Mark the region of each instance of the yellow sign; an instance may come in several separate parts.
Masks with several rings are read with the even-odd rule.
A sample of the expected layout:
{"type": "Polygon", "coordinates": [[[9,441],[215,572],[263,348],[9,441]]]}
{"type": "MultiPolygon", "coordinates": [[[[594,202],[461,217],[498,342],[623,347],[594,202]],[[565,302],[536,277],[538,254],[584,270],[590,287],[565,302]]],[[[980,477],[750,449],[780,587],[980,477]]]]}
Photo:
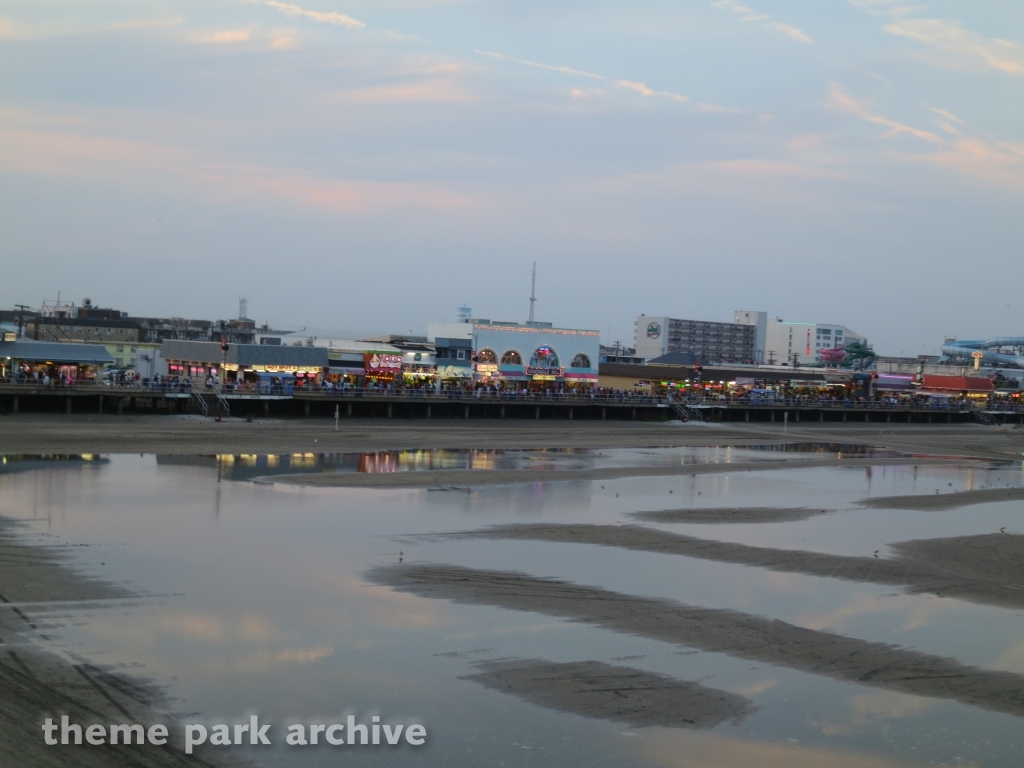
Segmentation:
{"type": "Polygon", "coordinates": [[[535,381],[556,381],[558,376],[549,375],[538,374],[531,377],[535,381]]]}

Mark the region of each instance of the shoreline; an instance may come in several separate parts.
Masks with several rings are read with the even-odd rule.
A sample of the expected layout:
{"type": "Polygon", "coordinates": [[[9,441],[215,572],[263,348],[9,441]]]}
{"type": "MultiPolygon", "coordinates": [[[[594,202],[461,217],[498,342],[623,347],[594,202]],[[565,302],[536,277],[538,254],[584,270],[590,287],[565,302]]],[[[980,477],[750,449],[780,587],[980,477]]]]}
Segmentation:
{"type": "Polygon", "coordinates": [[[459,449],[636,448],[821,443],[877,447],[911,454],[1020,461],[1024,458],[1024,429],[971,424],[955,425],[916,425],[833,423],[801,425],[799,429],[782,425],[730,423],[630,422],[436,419],[432,420],[346,419],[335,432],[333,419],[230,419],[220,423],[197,416],[145,416],[17,414],[0,417],[0,454],[152,453],[206,455],[225,453],[365,452],[433,448],[459,449]]]}

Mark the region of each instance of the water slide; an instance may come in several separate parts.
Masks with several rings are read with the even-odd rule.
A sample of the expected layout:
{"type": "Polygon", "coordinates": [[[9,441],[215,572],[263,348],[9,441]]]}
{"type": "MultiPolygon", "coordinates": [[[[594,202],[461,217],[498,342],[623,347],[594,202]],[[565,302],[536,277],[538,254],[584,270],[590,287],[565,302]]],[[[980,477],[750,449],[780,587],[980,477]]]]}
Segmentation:
{"type": "Polygon", "coordinates": [[[986,340],[960,340],[949,342],[941,347],[942,354],[946,356],[966,359],[970,360],[973,352],[982,352],[982,363],[1010,365],[1017,367],[1024,368],[1024,356],[1006,354],[988,351],[995,348],[1008,347],[1024,348],[1024,337],[997,337],[986,340]]]}

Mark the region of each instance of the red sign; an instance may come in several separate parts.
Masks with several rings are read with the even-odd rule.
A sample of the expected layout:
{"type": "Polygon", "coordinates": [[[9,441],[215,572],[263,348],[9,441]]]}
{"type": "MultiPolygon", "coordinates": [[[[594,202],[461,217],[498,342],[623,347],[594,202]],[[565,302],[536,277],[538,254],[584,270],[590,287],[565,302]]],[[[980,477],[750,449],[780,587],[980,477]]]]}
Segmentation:
{"type": "Polygon", "coordinates": [[[393,374],[402,371],[402,354],[378,353],[364,353],[364,366],[368,375],[381,374],[393,374]]]}
{"type": "Polygon", "coordinates": [[[528,366],[525,371],[527,375],[545,375],[562,376],[564,372],[562,368],[528,366]]]}

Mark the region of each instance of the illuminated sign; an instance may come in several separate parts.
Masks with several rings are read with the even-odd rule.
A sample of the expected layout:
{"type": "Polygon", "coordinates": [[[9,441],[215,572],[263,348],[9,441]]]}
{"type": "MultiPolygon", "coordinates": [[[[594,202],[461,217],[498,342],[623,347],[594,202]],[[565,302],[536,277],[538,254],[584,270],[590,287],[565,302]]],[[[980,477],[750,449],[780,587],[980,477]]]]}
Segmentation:
{"type": "Polygon", "coordinates": [[[556,381],[558,377],[554,375],[536,374],[532,376],[532,380],[539,381],[556,381]]]}
{"type": "Polygon", "coordinates": [[[549,376],[554,377],[561,376],[563,372],[563,368],[536,367],[532,366],[528,366],[525,371],[527,375],[538,376],[549,376]]]}
{"type": "Polygon", "coordinates": [[[480,373],[497,373],[498,369],[498,364],[481,363],[476,365],[476,370],[480,373]]]}
{"type": "Polygon", "coordinates": [[[375,373],[393,373],[402,370],[402,354],[380,353],[364,353],[364,366],[371,375],[375,373]]]}

